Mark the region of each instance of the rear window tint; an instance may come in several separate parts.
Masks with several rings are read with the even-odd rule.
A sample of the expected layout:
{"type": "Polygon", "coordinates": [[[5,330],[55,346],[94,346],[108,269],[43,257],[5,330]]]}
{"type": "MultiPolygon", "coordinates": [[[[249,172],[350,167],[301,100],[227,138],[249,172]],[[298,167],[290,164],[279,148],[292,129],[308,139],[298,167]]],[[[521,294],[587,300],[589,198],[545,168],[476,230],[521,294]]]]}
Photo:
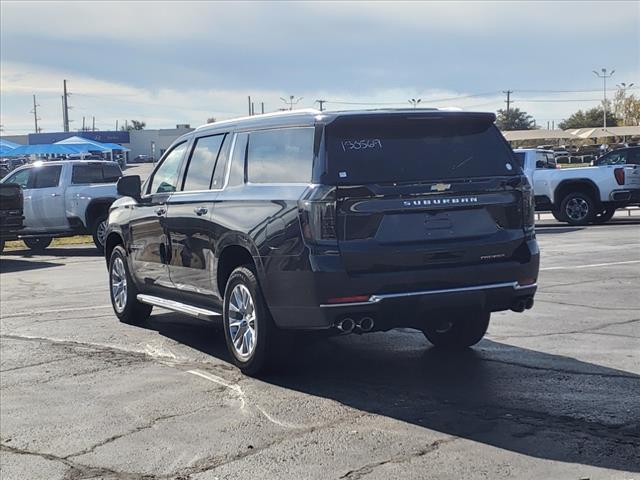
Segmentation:
{"type": "Polygon", "coordinates": [[[116,182],[122,175],[120,168],[116,165],[104,164],[88,164],[86,165],[74,165],[72,172],[72,184],[89,184],[112,183],[116,182]]]}
{"type": "Polygon", "coordinates": [[[59,165],[55,166],[48,166],[40,167],[36,169],[35,178],[34,184],[32,188],[44,188],[57,187],[59,183],[60,176],[62,167],[59,165]]]}
{"type": "Polygon", "coordinates": [[[288,128],[250,132],[247,153],[247,176],[249,183],[305,183],[310,181],[313,161],[313,142],[315,129],[312,127],[288,128]]]}
{"type": "Polygon", "coordinates": [[[326,140],[329,181],[341,184],[433,181],[437,180],[519,174],[520,169],[514,164],[512,152],[494,125],[485,119],[443,118],[414,119],[405,117],[397,118],[364,118],[349,118],[327,125],[326,140]]]}
{"type": "Polygon", "coordinates": [[[206,190],[210,188],[211,181],[221,145],[225,137],[224,133],[219,135],[197,138],[188,166],[183,188],[184,191],[189,191],[206,190]]]}

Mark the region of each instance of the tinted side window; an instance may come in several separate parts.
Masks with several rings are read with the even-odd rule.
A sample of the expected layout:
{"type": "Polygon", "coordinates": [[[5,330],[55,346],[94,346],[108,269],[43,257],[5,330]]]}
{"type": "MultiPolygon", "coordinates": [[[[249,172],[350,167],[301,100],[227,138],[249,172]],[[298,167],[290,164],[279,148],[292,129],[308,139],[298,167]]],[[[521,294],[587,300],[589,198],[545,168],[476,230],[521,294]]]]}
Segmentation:
{"type": "Polygon", "coordinates": [[[627,155],[627,164],[640,164],[640,148],[636,148],[628,150],[627,155]]]}
{"type": "Polygon", "coordinates": [[[116,182],[122,176],[122,172],[120,168],[117,164],[103,164],[103,174],[105,183],[112,183],[116,182]]]}
{"type": "Polygon", "coordinates": [[[182,159],[186,149],[186,142],[175,147],[165,158],[154,174],[149,191],[150,194],[172,192],[176,191],[177,182],[182,159]]]}
{"type": "Polygon", "coordinates": [[[197,139],[191,155],[187,170],[183,188],[184,191],[205,190],[210,189],[211,180],[219,153],[220,148],[223,142],[225,135],[214,135],[216,136],[202,137],[197,139]]]}
{"type": "Polygon", "coordinates": [[[37,168],[35,174],[35,179],[33,183],[33,188],[45,188],[56,187],[58,186],[62,167],[61,165],[57,165],[53,166],[45,166],[37,168]]]}
{"type": "Polygon", "coordinates": [[[514,152],[514,155],[517,162],[521,168],[524,168],[525,158],[525,153],[523,152],[514,152]]]}
{"type": "Polygon", "coordinates": [[[249,143],[247,151],[247,177],[249,182],[256,183],[301,183],[310,182],[313,159],[313,150],[314,128],[310,127],[290,128],[252,132],[249,137],[249,143]]]}
{"type": "Polygon", "coordinates": [[[102,183],[103,177],[102,166],[98,164],[99,165],[74,165],[72,173],[72,184],[79,184],[102,183]]]}
{"type": "Polygon", "coordinates": [[[26,188],[29,182],[30,173],[34,170],[30,168],[28,169],[22,170],[14,174],[6,179],[5,183],[14,183],[20,185],[23,189],[26,188]]]}
{"type": "Polygon", "coordinates": [[[228,184],[231,186],[240,185],[244,183],[245,166],[246,151],[248,138],[248,134],[244,133],[241,133],[236,135],[236,140],[230,166],[229,180],[228,184]]]}
{"type": "Polygon", "coordinates": [[[218,156],[213,177],[211,184],[211,189],[222,189],[224,186],[225,176],[226,174],[229,157],[232,142],[231,140],[231,136],[227,135],[224,140],[222,148],[218,156]]]}

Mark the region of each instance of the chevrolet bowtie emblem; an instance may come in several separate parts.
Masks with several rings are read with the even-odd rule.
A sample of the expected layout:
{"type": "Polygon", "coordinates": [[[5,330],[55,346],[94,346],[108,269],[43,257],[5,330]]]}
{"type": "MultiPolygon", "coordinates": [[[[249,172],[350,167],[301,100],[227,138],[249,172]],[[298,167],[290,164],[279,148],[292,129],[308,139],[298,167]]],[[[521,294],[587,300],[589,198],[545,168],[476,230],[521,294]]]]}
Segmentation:
{"type": "Polygon", "coordinates": [[[431,186],[431,191],[443,192],[451,188],[451,185],[449,184],[439,183],[431,186]]]}

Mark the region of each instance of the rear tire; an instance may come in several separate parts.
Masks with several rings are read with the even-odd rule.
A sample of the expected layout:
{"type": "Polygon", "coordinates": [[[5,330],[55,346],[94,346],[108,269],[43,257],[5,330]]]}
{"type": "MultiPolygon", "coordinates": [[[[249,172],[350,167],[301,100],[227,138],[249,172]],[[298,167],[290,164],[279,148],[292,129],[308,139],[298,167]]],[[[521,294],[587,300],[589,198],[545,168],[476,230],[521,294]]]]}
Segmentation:
{"type": "Polygon", "coordinates": [[[598,224],[603,224],[611,220],[616,212],[616,208],[612,207],[608,207],[599,212],[595,215],[593,219],[593,223],[598,224]]]}
{"type": "Polygon", "coordinates": [[[581,226],[589,224],[593,219],[595,215],[595,202],[589,195],[581,192],[573,192],[565,196],[561,203],[561,207],[560,209],[561,215],[565,217],[565,222],[575,226],[581,226]]]}
{"type": "Polygon", "coordinates": [[[107,219],[107,215],[104,214],[97,217],[94,221],[92,228],[92,235],[94,243],[100,254],[104,254],[104,245],[106,238],[107,219]]]}
{"type": "Polygon", "coordinates": [[[141,324],[150,316],[153,306],[141,303],[137,299],[138,291],[131,277],[127,264],[126,253],[123,247],[119,245],[113,249],[109,262],[109,284],[110,296],[114,312],[121,322],[129,324],[141,324]]]}
{"type": "Polygon", "coordinates": [[[45,250],[52,242],[52,237],[36,237],[34,238],[29,238],[23,239],[23,243],[31,250],[35,252],[41,252],[45,250]]]}
{"type": "Polygon", "coordinates": [[[554,218],[559,222],[565,223],[567,222],[566,217],[563,216],[559,210],[552,210],[551,212],[554,218]]]}
{"type": "Polygon", "coordinates": [[[282,340],[285,334],[275,326],[263,296],[253,267],[249,265],[237,267],[230,275],[225,289],[224,300],[223,321],[226,344],[234,364],[246,375],[252,376],[264,372],[274,366],[275,362],[282,352],[282,340]]]}
{"type": "Polygon", "coordinates": [[[490,320],[490,312],[463,312],[456,314],[452,314],[450,318],[440,319],[442,321],[430,322],[422,329],[425,336],[434,346],[453,349],[460,349],[469,347],[479,342],[484,336],[487,330],[490,320]]]}

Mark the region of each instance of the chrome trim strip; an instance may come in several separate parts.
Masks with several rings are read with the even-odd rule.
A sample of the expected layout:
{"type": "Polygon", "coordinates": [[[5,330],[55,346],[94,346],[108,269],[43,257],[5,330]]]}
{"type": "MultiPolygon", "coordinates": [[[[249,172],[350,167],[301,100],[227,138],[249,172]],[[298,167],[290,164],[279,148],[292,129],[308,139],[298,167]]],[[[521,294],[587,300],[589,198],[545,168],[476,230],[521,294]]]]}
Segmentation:
{"type": "Polygon", "coordinates": [[[336,304],[320,304],[320,308],[360,306],[373,305],[386,299],[439,294],[453,293],[504,288],[511,288],[515,290],[523,290],[537,287],[537,283],[522,286],[515,282],[507,282],[505,283],[493,284],[454,288],[449,289],[431,290],[423,291],[373,295],[365,302],[340,303],[336,304]]]}
{"type": "Polygon", "coordinates": [[[211,320],[222,315],[221,313],[171,300],[164,299],[162,298],[144,294],[137,294],[137,300],[143,303],[163,308],[177,312],[182,313],[198,318],[206,320],[211,320]]]}

